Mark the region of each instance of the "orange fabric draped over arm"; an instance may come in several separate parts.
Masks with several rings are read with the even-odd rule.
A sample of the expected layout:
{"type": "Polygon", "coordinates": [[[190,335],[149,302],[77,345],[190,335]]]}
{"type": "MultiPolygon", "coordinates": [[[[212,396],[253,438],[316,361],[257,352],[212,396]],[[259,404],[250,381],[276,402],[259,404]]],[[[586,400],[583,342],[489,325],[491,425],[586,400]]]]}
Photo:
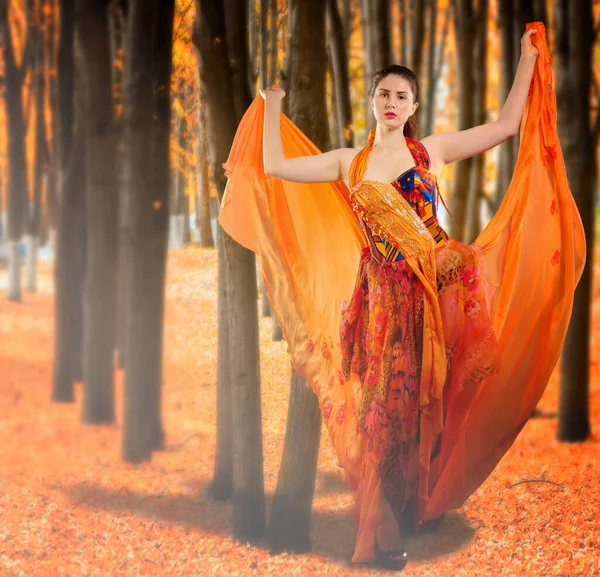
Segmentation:
{"type": "Polygon", "coordinates": [[[501,369],[499,374],[490,376],[473,390],[448,400],[440,456],[432,466],[432,491],[423,513],[425,519],[436,518],[445,511],[459,507],[488,476],[524,426],[542,395],[560,354],[571,315],[574,292],[583,270],[586,254],[584,231],[580,216],[568,185],[565,166],[556,129],[556,104],[549,56],[543,23],[530,23],[526,27],[539,30],[532,38],[539,53],[521,128],[521,140],[514,174],[501,206],[472,246],[480,250],[487,266],[493,328],[501,349],[501,369]]]}

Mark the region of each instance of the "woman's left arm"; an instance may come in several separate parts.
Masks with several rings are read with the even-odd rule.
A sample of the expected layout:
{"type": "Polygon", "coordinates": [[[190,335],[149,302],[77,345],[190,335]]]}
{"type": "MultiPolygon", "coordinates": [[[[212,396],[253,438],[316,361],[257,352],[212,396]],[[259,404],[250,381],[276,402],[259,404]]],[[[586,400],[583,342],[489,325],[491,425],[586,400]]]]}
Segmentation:
{"type": "Polygon", "coordinates": [[[538,52],[537,48],[531,43],[531,36],[537,31],[531,28],[521,37],[521,55],[514,81],[510,91],[497,120],[468,129],[456,132],[431,135],[421,141],[428,151],[431,158],[433,172],[439,172],[444,165],[470,157],[474,156],[496,146],[511,137],[517,134],[526,102],[538,52]]]}

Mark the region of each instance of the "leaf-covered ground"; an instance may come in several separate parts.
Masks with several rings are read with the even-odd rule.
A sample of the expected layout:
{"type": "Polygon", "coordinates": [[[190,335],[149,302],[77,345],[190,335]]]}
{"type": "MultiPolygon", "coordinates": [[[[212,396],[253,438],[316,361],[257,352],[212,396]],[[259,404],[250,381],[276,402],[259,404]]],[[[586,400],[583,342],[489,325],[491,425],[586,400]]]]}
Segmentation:
{"type": "MultiPolygon", "coordinates": [[[[39,294],[24,294],[23,304],[9,303],[0,289],[0,576],[105,575],[277,575],[343,573],[363,574],[385,572],[349,567],[355,534],[351,494],[337,469],[327,435],[322,435],[311,531],[313,554],[272,556],[264,549],[237,543],[231,539],[231,503],[212,503],[205,495],[214,459],[217,325],[216,286],[216,258],[213,251],[186,249],[170,253],[167,292],[164,395],[164,417],[168,449],[155,455],[150,463],[132,467],[120,461],[120,426],[86,426],[80,423],[81,388],[77,388],[77,403],[60,405],[50,403],[53,338],[52,270],[41,264],[39,294]]],[[[553,378],[539,406],[548,418],[530,420],[499,466],[460,511],[450,512],[436,532],[411,538],[406,546],[412,560],[402,574],[409,576],[506,575],[567,576],[600,574],[600,391],[598,337],[593,338],[593,368],[591,405],[593,436],[587,443],[569,444],[556,442],[557,378],[553,378]],[[549,481],[512,485],[526,479],[544,479],[549,481]]],[[[261,359],[265,477],[268,505],[274,493],[284,438],[290,370],[284,343],[270,342],[270,320],[261,319],[261,359]]],[[[598,334],[600,319],[594,314],[594,335],[598,334]]],[[[123,375],[117,373],[118,398],[123,375]]],[[[594,300],[594,313],[600,306],[600,296],[594,300]]]]}

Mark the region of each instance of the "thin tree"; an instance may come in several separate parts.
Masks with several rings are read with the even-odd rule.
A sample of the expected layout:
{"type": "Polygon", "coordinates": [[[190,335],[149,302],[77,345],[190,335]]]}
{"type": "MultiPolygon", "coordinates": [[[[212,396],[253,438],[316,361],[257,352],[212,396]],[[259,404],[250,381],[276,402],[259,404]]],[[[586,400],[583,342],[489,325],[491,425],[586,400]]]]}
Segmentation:
{"type": "Polygon", "coordinates": [[[572,315],[562,352],[557,438],[562,441],[578,442],[589,438],[591,429],[589,409],[590,381],[590,340],[595,232],[595,194],[598,172],[596,152],[598,143],[598,131],[591,121],[590,78],[594,76],[593,61],[594,39],[592,1],[568,2],[564,0],[555,0],[556,42],[555,54],[557,59],[556,78],[558,113],[558,127],[571,191],[576,202],[584,225],[587,249],[586,265],[576,290],[572,315]]]}
{"type": "MultiPolygon", "coordinates": [[[[475,44],[474,73],[474,85],[475,89],[474,100],[474,125],[484,124],[487,119],[486,103],[487,89],[487,53],[488,31],[488,0],[478,0],[478,5],[476,17],[477,21],[477,27],[475,44]]],[[[472,242],[478,235],[482,228],[481,215],[481,206],[486,197],[484,189],[485,179],[485,171],[486,153],[477,155],[472,161],[471,184],[469,190],[469,198],[467,206],[467,241],[472,242]]]]}
{"type": "Polygon", "coordinates": [[[164,445],[164,430],[162,420],[162,383],[163,367],[162,358],[164,331],[164,316],[168,231],[168,185],[170,162],[171,77],[172,73],[173,25],[175,10],[175,0],[159,1],[154,24],[154,40],[152,50],[153,59],[152,74],[152,175],[153,180],[152,199],[153,212],[151,220],[152,224],[150,236],[146,241],[149,257],[150,286],[149,307],[156,307],[155,313],[149,320],[151,326],[146,354],[152,355],[154,360],[148,374],[148,389],[152,398],[151,413],[151,440],[153,449],[161,449],[164,445]]]}
{"type": "Polygon", "coordinates": [[[428,10],[428,34],[427,57],[427,94],[425,100],[425,118],[424,129],[425,135],[430,135],[433,131],[433,126],[435,110],[435,93],[437,85],[436,68],[436,53],[437,31],[437,18],[438,14],[437,5],[437,0],[429,0],[427,8],[428,10]]]}
{"type": "Polygon", "coordinates": [[[420,77],[422,63],[425,45],[425,0],[416,0],[413,7],[411,28],[412,32],[411,37],[411,51],[412,49],[411,61],[412,69],[417,77],[420,77]]]}
{"type": "Polygon", "coordinates": [[[82,379],[83,296],[85,267],[85,220],[86,210],[85,155],[85,144],[83,90],[80,81],[76,91],[75,40],[75,0],[60,0],[59,41],[57,55],[57,76],[55,152],[57,156],[58,179],[56,249],[54,273],[55,291],[55,332],[52,389],[51,399],[56,402],[74,402],[74,383],[82,379]]]}
{"type": "MultiPolygon", "coordinates": [[[[306,386],[306,382],[293,371],[286,432],[283,453],[268,530],[268,539],[271,549],[275,551],[287,549],[299,552],[310,550],[309,526],[321,429],[321,416],[317,396],[306,386]]],[[[325,6],[318,0],[307,0],[301,4],[300,0],[290,0],[290,40],[286,63],[286,75],[289,79],[288,107],[292,121],[323,151],[329,148],[329,135],[325,93],[326,59],[321,56],[325,53],[325,6]]]]}
{"type": "Polygon", "coordinates": [[[260,11],[259,15],[260,19],[259,37],[260,43],[260,71],[259,75],[261,88],[266,88],[268,81],[268,51],[269,35],[268,20],[269,0],[260,0],[260,11]]]}
{"type": "MultiPolygon", "coordinates": [[[[475,44],[476,31],[475,26],[475,12],[472,0],[456,0],[455,20],[458,58],[459,110],[458,127],[460,131],[474,126],[474,110],[473,55],[475,44]]],[[[467,232],[467,197],[472,166],[472,159],[466,159],[457,164],[454,194],[454,205],[451,237],[459,240],[465,240],[467,232]]]]}
{"type": "Polygon", "coordinates": [[[5,94],[5,101],[7,124],[8,162],[7,209],[8,218],[7,227],[8,273],[7,300],[20,302],[21,298],[21,260],[19,246],[22,237],[28,188],[26,170],[25,137],[25,120],[23,112],[23,98],[24,80],[30,61],[33,44],[33,35],[31,31],[31,19],[33,8],[33,0],[28,0],[25,8],[27,20],[26,37],[20,64],[14,48],[15,44],[10,24],[9,0],[0,0],[0,44],[3,48],[4,72],[6,89],[5,94]]]}
{"type": "Polygon", "coordinates": [[[278,45],[277,41],[278,33],[278,14],[279,16],[277,0],[269,0],[269,86],[272,86],[276,82],[278,73],[278,45]]]}
{"type": "Polygon", "coordinates": [[[259,73],[259,66],[257,62],[259,58],[259,31],[260,25],[258,21],[258,15],[256,9],[256,0],[249,0],[248,3],[249,14],[248,19],[248,33],[249,53],[248,82],[252,93],[254,93],[256,83],[259,73]]]}
{"type": "MultiPolygon", "coordinates": [[[[500,65],[501,75],[499,101],[504,103],[510,90],[516,69],[516,57],[515,50],[519,48],[515,44],[515,37],[516,33],[513,4],[514,0],[498,0],[498,12],[501,41],[501,61],[500,65]]],[[[494,204],[495,209],[499,206],[509,185],[516,159],[515,137],[501,144],[498,149],[497,177],[494,204]]]]}
{"type": "Polygon", "coordinates": [[[350,94],[350,82],[349,77],[347,49],[343,22],[337,4],[337,0],[327,0],[327,13],[329,37],[328,42],[331,55],[335,100],[335,109],[337,113],[338,140],[340,147],[353,147],[354,135],[352,123],[352,106],[350,94]]]}
{"type": "Polygon", "coordinates": [[[59,166],[56,135],[58,130],[58,109],[57,64],[56,60],[57,54],[58,31],[60,12],[57,0],[48,0],[45,4],[45,31],[44,38],[48,72],[48,97],[51,111],[50,124],[52,137],[48,142],[49,163],[48,161],[46,197],[44,218],[50,249],[55,254],[56,240],[58,196],[58,184],[59,166]]]}
{"type": "Polygon", "coordinates": [[[408,0],[399,0],[399,17],[400,39],[400,63],[405,66],[410,66],[409,53],[409,19],[408,0]]]}
{"type": "MultiPolygon", "coordinates": [[[[221,427],[232,427],[233,490],[233,534],[236,539],[254,541],[261,539],[265,531],[265,511],[261,420],[256,273],[254,255],[221,232],[218,239],[220,288],[219,299],[225,296],[226,302],[223,308],[219,307],[219,371],[225,368],[222,363],[228,363],[230,380],[218,381],[217,444],[221,427]],[[227,400],[230,394],[230,408],[218,405],[227,400]],[[227,349],[221,349],[223,339],[227,339],[227,349]],[[227,414],[230,409],[231,420],[227,423],[227,414]],[[230,391],[224,391],[224,386],[231,386],[230,391]],[[226,323],[220,316],[226,313],[226,323]]],[[[207,112],[210,118],[209,137],[215,180],[220,202],[225,191],[226,178],[220,165],[226,160],[239,121],[251,101],[250,87],[248,83],[247,6],[245,0],[227,0],[224,4],[196,0],[197,15],[195,37],[200,56],[200,73],[206,89],[207,112]]],[[[217,460],[229,457],[221,454],[217,460]]]]}
{"type": "Polygon", "coordinates": [[[32,201],[26,213],[27,217],[26,228],[26,276],[25,285],[27,290],[33,292],[37,291],[37,257],[41,234],[42,202],[42,187],[48,161],[48,151],[45,116],[45,70],[46,62],[41,9],[39,5],[34,8],[34,10],[30,32],[32,36],[33,51],[32,74],[32,82],[34,106],[34,162],[32,194],[32,201]]]}
{"type": "MultiPolygon", "coordinates": [[[[210,209],[210,196],[208,170],[208,154],[206,142],[207,138],[206,123],[206,109],[201,87],[200,91],[197,112],[196,164],[197,180],[198,191],[196,204],[197,208],[197,227],[199,231],[199,243],[202,248],[213,248],[215,245],[212,233],[210,209]]],[[[199,85],[202,86],[200,79],[199,85]]]]}
{"type": "Polygon", "coordinates": [[[366,124],[368,128],[374,128],[375,120],[371,112],[368,94],[373,74],[378,70],[391,63],[391,45],[390,30],[391,8],[389,0],[361,0],[363,30],[365,85],[365,106],[366,124]]]}
{"type": "Polygon", "coordinates": [[[78,0],[78,39],[81,51],[84,76],[86,115],[86,184],[88,216],[86,224],[87,236],[86,271],[84,303],[84,381],[82,422],[90,424],[115,422],[114,366],[113,353],[115,343],[116,323],[118,225],[118,190],[116,178],[117,143],[113,115],[108,4],[105,0],[78,0]]]}
{"type": "MultiPolygon", "coordinates": [[[[445,57],[446,43],[448,32],[452,18],[453,5],[451,3],[444,12],[444,18],[440,41],[436,51],[434,51],[433,60],[428,60],[427,104],[425,126],[425,135],[433,134],[434,129],[435,107],[435,94],[439,79],[442,75],[445,57]]],[[[431,0],[434,4],[436,0],[431,0]]],[[[429,9],[433,11],[433,7],[429,9]]]]}

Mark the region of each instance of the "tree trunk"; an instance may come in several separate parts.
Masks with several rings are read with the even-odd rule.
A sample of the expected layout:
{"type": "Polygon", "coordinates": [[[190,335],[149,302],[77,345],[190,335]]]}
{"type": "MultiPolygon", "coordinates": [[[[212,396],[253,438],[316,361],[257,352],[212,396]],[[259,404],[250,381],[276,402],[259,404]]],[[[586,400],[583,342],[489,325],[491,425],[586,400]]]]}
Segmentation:
{"type": "MultiPolygon", "coordinates": [[[[472,127],[474,123],[474,110],[473,56],[476,32],[475,27],[475,16],[473,6],[473,0],[457,0],[457,9],[455,15],[458,59],[459,93],[459,131],[472,127]]],[[[472,158],[461,160],[457,167],[455,183],[452,238],[463,242],[466,237],[467,200],[472,164],[472,158]]]]}
{"type": "Polygon", "coordinates": [[[118,237],[118,198],[116,182],[116,142],[113,118],[113,110],[108,12],[108,4],[102,0],[79,0],[79,43],[82,51],[86,99],[86,165],[88,218],[87,223],[87,245],[84,317],[84,381],[82,422],[90,424],[115,422],[114,372],[113,352],[115,341],[117,263],[118,237]]]}
{"type": "MultiPolygon", "coordinates": [[[[226,304],[229,335],[218,334],[220,343],[223,336],[228,337],[229,366],[231,382],[231,405],[233,444],[233,535],[237,540],[256,542],[264,536],[265,523],[260,391],[256,279],[254,255],[223,234],[222,249],[218,258],[223,258],[222,271],[227,272],[219,281],[225,283],[230,296],[226,304]]],[[[227,0],[224,5],[196,0],[197,16],[195,35],[200,54],[200,73],[206,88],[209,139],[215,179],[220,201],[224,193],[226,181],[221,165],[226,159],[239,121],[251,101],[250,90],[247,79],[248,55],[246,39],[246,4],[244,0],[227,0]],[[227,43],[215,42],[226,37],[227,43]]]]}
{"type": "MultiPolygon", "coordinates": [[[[380,69],[391,63],[391,44],[389,23],[391,16],[390,4],[389,0],[361,0],[363,20],[363,31],[365,63],[365,87],[368,94],[373,74],[380,69]]],[[[375,120],[370,107],[367,94],[365,106],[367,128],[375,128],[375,120]]]]}
{"type": "MultiPolygon", "coordinates": [[[[363,51],[364,86],[365,86],[364,99],[365,129],[367,131],[375,128],[375,120],[371,110],[369,92],[371,85],[373,73],[373,66],[374,57],[372,53],[373,49],[373,44],[371,38],[371,26],[370,22],[371,16],[371,11],[370,6],[371,0],[360,0],[362,27],[363,51]]],[[[290,12],[288,4],[288,13],[290,12]]]]}
{"type": "MultiPolygon", "coordinates": [[[[114,97],[115,111],[114,126],[117,151],[116,170],[116,180],[118,192],[118,222],[119,233],[118,243],[120,247],[123,243],[122,237],[128,233],[123,230],[124,216],[126,209],[123,191],[123,86],[124,81],[123,72],[123,54],[125,31],[125,11],[122,0],[111,0],[109,10],[110,39],[112,68],[112,82],[114,97]],[[122,66],[114,65],[118,61],[122,66]]],[[[117,295],[117,306],[116,335],[115,342],[117,350],[117,362],[120,369],[125,369],[125,346],[123,340],[125,333],[125,321],[128,309],[125,267],[123,252],[118,248],[117,295]]]]}
{"type": "Polygon", "coordinates": [[[30,32],[33,36],[34,56],[33,62],[32,81],[34,95],[35,121],[34,129],[35,133],[35,139],[33,187],[33,202],[28,208],[26,266],[26,278],[25,282],[26,290],[36,293],[37,287],[37,253],[40,240],[41,224],[42,184],[48,156],[47,147],[46,125],[44,115],[45,91],[44,72],[45,66],[44,45],[40,19],[40,9],[36,15],[36,23],[31,27],[30,32]]]}
{"type": "Polygon", "coordinates": [[[340,147],[353,147],[354,138],[352,122],[352,106],[350,94],[350,84],[348,68],[347,48],[344,33],[344,26],[337,5],[337,0],[327,0],[327,16],[329,24],[329,41],[335,98],[335,108],[337,113],[338,138],[340,147]]]}
{"type": "MultiPolygon", "coordinates": [[[[23,113],[23,96],[24,80],[32,38],[31,30],[27,30],[27,39],[20,67],[13,49],[14,44],[9,23],[9,0],[0,0],[0,36],[3,40],[4,75],[6,84],[5,99],[7,126],[8,177],[7,204],[8,223],[7,221],[8,277],[7,296],[10,301],[21,302],[21,261],[19,247],[23,231],[23,223],[28,196],[27,191],[25,140],[25,121],[23,113]]],[[[31,21],[31,2],[28,2],[26,10],[31,21]]]]}
{"type": "Polygon", "coordinates": [[[408,4],[408,0],[400,0],[399,4],[400,20],[399,18],[400,38],[400,64],[405,66],[410,67],[409,54],[408,50],[409,46],[409,25],[408,4]]]}
{"type": "Polygon", "coordinates": [[[219,225],[217,231],[218,271],[218,341],[217,374],[217,412],[215,460],[213,478],[207,491],[213,500],[224,500],[229,499],[234,495],[233,474],[233,435],[232,396],[232,374],[230,368],[230,354],[229,333],[227,304],[230,299],[227,272],[223,258],[224,250],[223,244],[226,234],[219,225]]]}
{"type": "Polygon", "coordinates": [[[58,114],[58,107],[57,64],[56,60],[59,17],[60,12],[55,5],[53,0],[49,0],[46,14],[45,47],[49,68],[51,72],[47,88],[51,111],[51,120],[50,127],[52,138],[49,150],[49,163],[47,175],[47,184],[44,222],[48,232],[48,242],[51,254],[55,255],[57,220],[59,162],[57,148],[58,114]]]}
{"type": "Polygon", "coordinates": [[[273,86],[277,80],[278,68],[278,46],[277,42],[278,32],[278,11],[277,0],[269,0],[270,27],[269,28],[269,86],[273,86]]]}
{"type": "MultiPolygon", "coordinates": [[[[185,157],[186,148],[185,133],[185,119],[183,114],[177,117],[176,124],[176,135],[178,160],[175,170],[175,208],[174,212],[177,224],[177,247],[181,247],[190,243],[189,212],[189,199],[186,193],[187,185],[187,169],[185,157]]],[[[181,89],[179,93],[182,102],[185,102],[185,90],[181,89]]]]}
{"type": "Polygon", "coordinates": [[[256,80],[258,75],[257,70],[257,59],[259,56],[259,52],[258,48],[259,44],[259,27],[256,9],[256,0],[251,0],[248,2],[249,14],[248,28],[249,50],[248,83],[251,88],[251,92],[255,93],[256,80]]]}
{"type": "MultiPolygon", "coordinates": [[[[515,70],[514,66],[515,58],[515,53],[514,36],[515,36],[513,10],[513,0],[499,0],[498,9],[502,51],[501,64],[500,107],[505,101],[511,88],[515,70]]],[[[515,153],[514,142],[516,137],[501,144],[498,151],[498,165],[494,209],[498,208],[510,183],[515,163],[515,153]]]]}
{"type": "Polygon", "coordinates": [[[424,134],[427,136],[433,133],[434,120],[435,114],[435,97],[437,84],[436,65],[436,47],[437,25],[437,0],[429,0],[429,14],[427,64],[427,96],[425,100],[426,108],[424,128],[424,134]]]}
{"type": "Polygon", "coordinates": [[[412,44],[411,42],[412,53],[411,60],[412,68],[417,78],[420,78],[421,70],[421,66],[425,44],[425,0],[417,0],[414,4],[414,8],[412,22],[412,44]]]}
{"type": "MultiPolygon", "coordinates": [[[[486,123],[487,63],[488,17],[488,0],[479,0],[478,4],[475,53],[474,72],[474,106],[474,125],[480,125],[486,123]]],[[[485,182],[485,170],[486,154],[482,153],[472,159],[473,163],[471,177],[471,184],[469,194],[469,200],[467,208],[467,242],[473,242],[480,232],[482,227],[481,216],[481,206],[485,196],[484,186],[485,182]]]]}
{"type": "Polygon", "coordinates": [[[206,113],[204,99],[199,97],[197,129],[197,148],[196,152],[198,195],[198,218],[197,225],[199,232],[199,242],[201,247],[206,248],[214,248],[215,244],[213,239],[211,227],[211,220],[209,200],[210,194],[208,172],[208,158],[206,142],[207,139],[205,113],[206,113]]]}
{"type": "Polygon", "coordinates": [[[587,248],[587,259],[581,279],[576,290],[572,315],[562,352],[559,411],[557,436],[560,441],[585,441],[590,435],[589,397],[590,393],[590,338],[595,229],[595,190],[598,172],[595,141],[591,121],[591,109],[589,83],[593,74],[594,22],[591,0],[576,2],[556,0],[555,5],[557,73],[556,81],[558,110],[558,126],[571,190],[577,204],[584,226],[587,248]]]}
{"type": "Polygon", "coordinates": [[[124,124],[127,186],[125,192],[128,196],[130,240],[123,248],[127,262],[128,288],[136,298],[128,316],[126,342],[127,358],[125,381],[122,456],[123,460],[134,463],[149,459],[153,450],[163,447],[164,437],[161,416],[163,326],[169,205],[168,187],[169,169],[170,88],[171,80],[172,32],[175,5],[173,0],[166,2],[149,2],[145,0],[131,0],[129,5],[126,58],[127,75],[124,124]]]}
{"type": "MultiPolygon", "coordinates": [[[[288,549],[296,552],[310,550],[309,526],[320,434],[321,416],[316,395],[307,387],[305,382],[293,372],[285,443],[268,531],[269,546],[274,550],[288,549]]],[[[289,67],[291,71],[289,98],[289,108],[292,120],[322,151],[329,148],[325,90],[326,60],[318,55],[325,54],[325,6],[318,0],[305,0],[300,10],[300,0],[291,0],[289,6],[291,16],[290,43],[288,49],[289,67]]]]}
{"type": "Polygon", "coordinates": [[[316,473],[316,465],[320,440],[321,424],[321,414],[316,395],[307,388],[305,380],[292,371],[291,388],[283,456],[278,479],[277,490],[273,503],[268,531],[269,543],[272,551],[291,550],[297,553],[312,551],[309,534],[310,518],[316,473]]]}
{"type": "Polygon", "coordinates": [[[268,43],[269,39],[268,26],[268,14],[269,0],[260,0],[260,70],[260,85],[263,89],[267,87],[268,81],[268,43]]]}
{"type": "Polygon", "coordinates": [[[190,244],[191,240],[190,217],[189,197],[187,193],[188,177],[188,173],[186,169],[181,176],[182,180],[181,193],[181,209],[182,231],[182,245],[185,246],[190,244]]]}
{"type": "Polygon", "coordinates": [[[74,402],[74,382],[81,380],[82,373],[83,297],[85,270],[85,198],[85,144],[83,91],[80,81],[75,92],[75,63],[74,48],[75,26],[75,0],[61,0],[60,9],[59,40],[57,60],[57,130],[55,138],[59,182],[57,204],[56,250],[54,273],[55,289],[55,333],[52,390],[52,402],[74,402]]]}

